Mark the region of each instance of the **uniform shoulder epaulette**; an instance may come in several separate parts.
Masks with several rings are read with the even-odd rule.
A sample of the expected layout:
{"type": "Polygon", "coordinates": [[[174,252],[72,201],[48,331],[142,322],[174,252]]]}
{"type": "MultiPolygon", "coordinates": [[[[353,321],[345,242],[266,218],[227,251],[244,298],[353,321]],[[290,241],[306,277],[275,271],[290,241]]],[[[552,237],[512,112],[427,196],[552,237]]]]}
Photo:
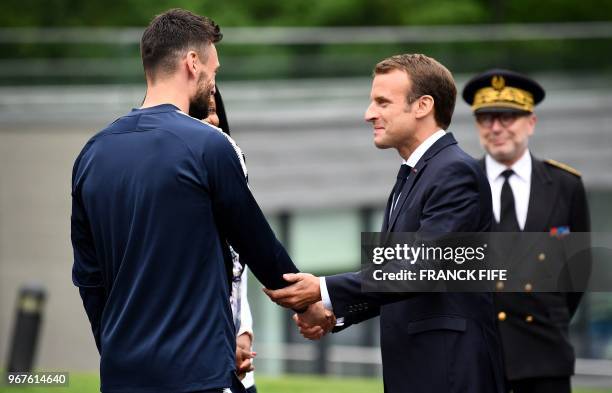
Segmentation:
{"type": "Polygon", "coordinates": [[[543,161],[549,165],[556,167],[572,174],[576,176],[581,177],[581,173],[579,171],[568,165],[551,159],[547,159],[543,161]]]}

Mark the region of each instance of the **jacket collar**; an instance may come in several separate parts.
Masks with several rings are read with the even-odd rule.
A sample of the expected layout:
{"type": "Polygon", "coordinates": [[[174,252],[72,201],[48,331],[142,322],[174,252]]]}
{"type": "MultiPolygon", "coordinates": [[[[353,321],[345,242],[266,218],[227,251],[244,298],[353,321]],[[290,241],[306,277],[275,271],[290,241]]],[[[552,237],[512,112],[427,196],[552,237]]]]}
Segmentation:
{"type": "Polygon", "coordinates": [[[389,231],[391,231],[397,219],[402,207],[411,191],[414,185],[418,180],[422,172],[425,168],[428,160],[432,158],[445,148],[449,146],[457,143],[452,133],[447,133],[437,140],[423,155],[418,161],[408,177],[405,184],[402,189],[400,198],[391,215],[387,229],[389,231]]]}

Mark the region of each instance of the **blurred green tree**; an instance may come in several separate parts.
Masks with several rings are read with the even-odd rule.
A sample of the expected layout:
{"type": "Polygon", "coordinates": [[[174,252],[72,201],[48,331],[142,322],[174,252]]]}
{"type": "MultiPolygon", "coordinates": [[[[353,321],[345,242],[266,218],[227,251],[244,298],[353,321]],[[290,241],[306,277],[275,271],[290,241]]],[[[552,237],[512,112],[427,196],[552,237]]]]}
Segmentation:
{"type": "Polygon", "coordinates": [[[268,0],[226,0],[222,2],[210,0],[134,0],[112,1],[48,0],[3,0],[0,11],[0,26],[6,27],[27,26],[142,26],[147,24],[153,16],[173,7],[185,8],[211,17],[223,26],[360,26],[393,25],[459,24],[501,22],[544,22],[612,20],[612,2],[595,0],[551,0],[544,2],[529,0],[440,0],[433,2],[424,2],[416,0],[292,0],[288,1],[268,0]]]}

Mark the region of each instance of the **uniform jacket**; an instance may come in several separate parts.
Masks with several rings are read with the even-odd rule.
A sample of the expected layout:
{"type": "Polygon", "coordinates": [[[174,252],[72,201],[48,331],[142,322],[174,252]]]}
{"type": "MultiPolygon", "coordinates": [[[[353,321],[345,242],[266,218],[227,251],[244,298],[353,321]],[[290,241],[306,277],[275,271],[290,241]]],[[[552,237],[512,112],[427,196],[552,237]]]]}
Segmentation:
{"type": "MultiPolygon", "coordinates": [[[[338,316],[344,316],[346,326],[380,314],[382,359],[385,391],[391,393],[460,392],[491,393],[504,391],[500,349],[493,314],[493,303],[491,294],[447,293],[374,293],[362,292],[359,272],[326,277],[326,282],[334,312],[338,316]]],[[[419,161],[405,183],[397,206],[391,215],[385,215],[382,231],[436,233],[489,231],[492,218],[491,195],[487,180],[477,162],[460,149],[452,134],[447,134],[434,143],[419,161]]]]}
{"type": "MultiPolygon", "coordinates": [[[[534,287],[530,293],[497,293],[495,297],[496,314],[503,347],[506,376],[509,380],[513,380],[536,377],[549,377],[568,376],[574,373],[575,355],[569,339],[569,323],[578,306],[582,292],[554,293],[538,293],[534,287]]],[[[549,232],[557,228],[569,227],[570,232],[590,232],[589,214],[584,187],[579,175],[567,167],[553,161],[541,161],[532,157],[532,172],[529,202],[524,232],[549,232]]],[[[517,261],[538,266],[549,263],[559,263],[558,259],[567,256],[547,246],[547,242],[542,242],[526,249],[524,255],[517,256],[517,261]]],[[[591,259],[587,258],[580,263],[589,264],[584,268],[589,269],[591,259]]],[[[485,169],[485,159],[479,162],[485,169]]]]}

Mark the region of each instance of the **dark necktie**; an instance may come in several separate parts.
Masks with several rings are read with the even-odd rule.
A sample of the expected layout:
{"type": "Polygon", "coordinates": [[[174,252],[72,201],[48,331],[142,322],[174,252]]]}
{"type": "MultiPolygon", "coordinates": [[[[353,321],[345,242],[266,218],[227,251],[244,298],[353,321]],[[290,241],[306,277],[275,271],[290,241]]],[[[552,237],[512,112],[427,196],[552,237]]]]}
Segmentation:
{"type": "Polygon", "coordinates": [[[401,192],[406,180],[409,175],[412,168],[406,164],[402,164],[399,170],[397,175],[397,179],[393,189],[393,193],[392,204],[390,210],[390,214],[394,210],[396,206],[400,196],[401,192]]]}
{"type": "Polygon", "coordinates": [[[515,172],[511,169],[507,169],[501,173],[504,178],[501,194],[501,199],[500,220],[498,228],[498,232],[514,232],[521,231],[517,220],[515,206],[515,202],[511,187],[509,183],[509,179],[515,172]]]}

